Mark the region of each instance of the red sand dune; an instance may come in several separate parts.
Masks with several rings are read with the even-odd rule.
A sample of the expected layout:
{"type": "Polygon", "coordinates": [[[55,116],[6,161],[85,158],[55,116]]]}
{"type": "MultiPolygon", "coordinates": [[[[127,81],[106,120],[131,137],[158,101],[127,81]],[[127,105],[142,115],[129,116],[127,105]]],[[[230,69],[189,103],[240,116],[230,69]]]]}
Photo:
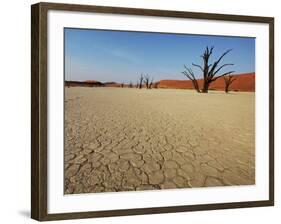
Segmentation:
{"type": "MultiPolygon", "coordinates": [[[[242,74],[239,74],[235,75],[235,80],[230,87],[230,90],[235,91],[254,92],[255,90],[255,73],[246,73],[242,74]]],[[[160,80],[157,84],[157,87],[160,88],[183,89],[193,89],[192,81],[188,80],[160,80]]],[[[223,76],[212,83],[211,82],[210,89],[217,90],[224,90],[225,85],[223,76]]],[[[199,78],[198,82],[201,89],[203,85],[203,80],[199,78]]]]}

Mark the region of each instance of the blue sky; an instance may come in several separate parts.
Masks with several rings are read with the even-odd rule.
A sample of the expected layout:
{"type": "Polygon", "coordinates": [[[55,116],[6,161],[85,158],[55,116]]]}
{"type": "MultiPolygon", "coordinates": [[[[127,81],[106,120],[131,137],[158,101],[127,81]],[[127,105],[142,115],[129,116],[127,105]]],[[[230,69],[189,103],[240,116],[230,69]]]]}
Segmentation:
{"type": "Polygon", "coordinates": [[[136,82],[141,73],[150,75],[155,81],[163,79],[178,79],[185,80],[185,76],[181,73],[184,69],[183,64],[193,68],[194,72],[200,79],[202,75],[200,70],[190,65],[194,63],[202,65],[203,62],[200,56],[207,46],[214,46],[211,62],[216,59],[224,52],[229,49],[234,49],[223,58],[222,63],[234,63],[234,66],[230,66],[221,72],[232,70],[236,73],[255,72],[255,38],[249,38],[199,35],[137,32],[112,31],[85,29],[79,29],[65,28],[65,79],[81,81],[86,80],[96,80],[104,82],[112,81],[128,83],[131,81],[136,82]]]}

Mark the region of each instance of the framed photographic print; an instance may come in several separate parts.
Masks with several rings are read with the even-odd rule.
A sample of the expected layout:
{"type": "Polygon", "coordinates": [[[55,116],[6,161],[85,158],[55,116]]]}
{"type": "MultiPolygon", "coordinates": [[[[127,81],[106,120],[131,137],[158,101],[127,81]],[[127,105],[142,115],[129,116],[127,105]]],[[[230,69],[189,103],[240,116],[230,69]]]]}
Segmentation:
{"type": "Polygon", "coordinates": [[[264,206],[272,206],[274,202],[274,18],[261,17],[143,9],[47,3],[32,4],[32,68],[32,218],[42,221],[49,220],[131,215],[264,206]]]}

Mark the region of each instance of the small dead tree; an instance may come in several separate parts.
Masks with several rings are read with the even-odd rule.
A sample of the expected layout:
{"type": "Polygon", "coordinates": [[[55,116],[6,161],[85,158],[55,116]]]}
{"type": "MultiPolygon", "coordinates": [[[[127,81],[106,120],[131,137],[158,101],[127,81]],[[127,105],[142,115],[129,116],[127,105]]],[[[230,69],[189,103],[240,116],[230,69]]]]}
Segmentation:
{"type": "Polygon", "coordinates": [[[151,89],[153,84],[153,78],[152,78],[149,84],[149,89],[151,89]]]}
{"type": "Polygon", "coordinates": [[[130,80],[129,87],[129,88],[133,88],[133,84],[130,80]]]}
{"type": "Polygon", "coordinates": [[[196,91],[200,93],[200,90],[197,79],[196,79],[194,74],[191,68],[188,68],[185,64],[184,66],[186,70],[182,72],[186,77],[192,81],[193,86],[196,91]]]}
{"type": "Polygon", "coordinates": [[[210,56],[212,55],[214,47],[211,47],[209,50],[208,46],[207,46],[204,52],[201,56],[203,59],[203,67],[199,65],[192,63],[192,65],[199,68],[203,73],[203,84],[202,93],[208,93],[209,87],[210,84],[215,81],[219,78],[224,76],[232,74],[235,71],[232,71],[226,72],[220,75],[216,76],[221,70],[223,68],[227,66],[233,65],[235,64],[230,63],[224,64],[220,66],[219,65],[219,64],[225,55],[226,55],[233,49],[228,50],[225,52],[212,64],[209,63],[210,56]]]}
{"type": "Polygon", "coordinates": [[[149,83],[150,79],[148,75],[145,75],[144,78],[144,83],[146,87],[147,90],[149,87],[149,83]]]}
{"type": "Polygon", "coordinates": [[[139,79],[139,89],[143,88],[142,87],[142,85],[144,78],[144,77],[142,73],[139,79]]]}
{"type": "Polygon", "coordinates": [[[125,87],[124,86],[124,83],[121,83],[121,88],[125,87]]]}
{"type": "Polygon", "coordinates": [[[229,88],[232,83],[236,80],[233,75],[227,75],[229,76],[224,76],[225,86],[225,92],[228,93],[229,92],[229,88]]]}
{"type": "Polygon", "coordinates": [[[153,83],[153,79],[150,79],[149,75],[148,74],[144,76],[144,83],[146,87],[146,89],[151,89],[153,83]]]}

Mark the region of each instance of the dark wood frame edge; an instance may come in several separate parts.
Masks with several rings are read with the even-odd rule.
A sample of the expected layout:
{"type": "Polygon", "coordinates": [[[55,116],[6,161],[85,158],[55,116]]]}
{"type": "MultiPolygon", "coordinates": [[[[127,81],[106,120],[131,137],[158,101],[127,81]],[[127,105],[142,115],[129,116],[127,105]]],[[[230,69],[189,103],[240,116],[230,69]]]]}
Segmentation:
{"type": "Polygon", "coordinates": [[[274,206],[274,18],[270,17],[263,17],[217,14],[176,11],[170,11],[146,9],[110,7],[85,5],[51,3],[38,3],[31,6],[31,105],[31,218],[40,221],[70,219],[117,216],[150,214],[178,212],[212,210],[220,209],[239,208],[267,206],[274,206]],[[219,20],[249,22],[269,23],[269,72],[270,76],[269,85],[270,92],[269,97],[270,104],[269,109],[270,120],[269,121],[269,187],[269,200],[211,204],[147,208],[119,210],[78,212],[72,213],[48,214],[47,207],[47,14],[48,10],[59,10],[89,12],[109,13],[148,16],[158,16],[184,18],[190,18],[214,20],[219,20]]]}
{"type": "Polygon", "coordinates": [[[31,217],[37,220],[43,220],[47,215],[47,18],[47,10],[40,4],[36,4],[31,7],[31,60],[31,217]]]}

